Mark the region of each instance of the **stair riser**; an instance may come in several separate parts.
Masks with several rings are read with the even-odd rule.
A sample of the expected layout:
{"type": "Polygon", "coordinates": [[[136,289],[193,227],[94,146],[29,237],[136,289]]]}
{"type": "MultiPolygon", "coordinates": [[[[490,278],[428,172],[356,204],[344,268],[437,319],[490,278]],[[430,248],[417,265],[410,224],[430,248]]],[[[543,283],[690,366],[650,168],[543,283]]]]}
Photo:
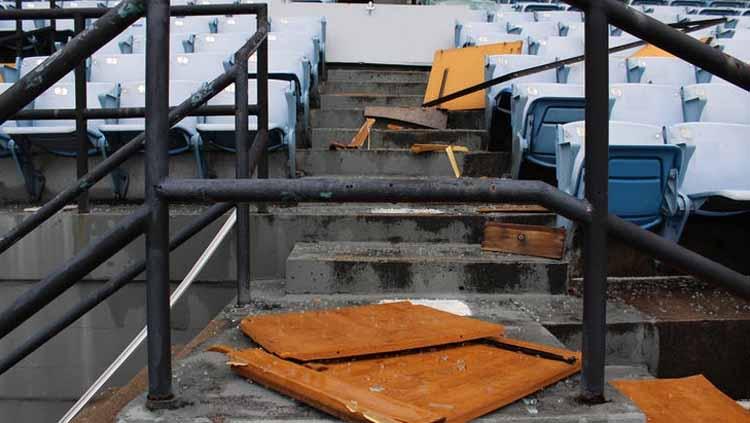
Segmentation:
{"type": "Polygon", "coordinates": [[[321,109],[361,108],[369,106],[406,107],[420,107],[424,98],[420,95],[415,95],[409,96],[405,95],[397,96],[358,96],[354,95],[350,96],[338,95],[323,95],[321,98],[321,109]]]}
{"type": "MultiPolygon", "coordinates": [[[[365,121],[364,114],[364,108],[358,108],[356,109],[348,109],[328,110],[320,109],[311,111],[311,124],[313,128],[360,128],[365,121]]],[[[448,113],[448,120],[447,127],[453,129],[463,129],[484,130],[484,116],[483,111],[457,111],[448,113]]]]}
{"type": "Polygon", "coordinates": [[[333,69],[328,69],[328,82],[336,81],[351,82],[412,82],[427,83],[429,76],[428,72],[378,71],[333,69]]]}
{"type": "Polygon", "coordinates": [[[458,292],[473,293],[560,293],[564,292],[566,278],[566,264],[516,263],[452,263],[447,260],[438,262],[381,261],[334,261],[290,258],[287,262],[286,290],[290,293],[341,293],[360,294],[383,293],[454,293],[458,292]]]}
{"type": "MultiPolygon", "coordinates": [[[[376,129],[371,131],[370,138],[370,148],[400,148],[407,149],[416,143],[441,143],[458,145],[467,147],[472,151],[479,151],[482,147],[483,131],[474,131],[452,130],[442,131],[434,130],[380,130],[376,129]]],[[[348,143],[358,132],[354,129],[339,129],[322,128],[312,130],[312,147],[320,149],[328,148],[332,142],[348,143]]]]}
{"type": "Polygon", "coordinates": [[[479,244],[483,237],[484,224],[490,220],[511,223],[544,225],[551,226],[556,222],[553,214],[508,214],[492,216],[451,214],[439,215],[341,215],[288,214],[276,215],[252,214],[251,238],[252,270],[254,278],[284,278],[286,261],[295,244],[302,242],[343,241],[445,243],[456,243],[479,244]]]}
{"type": "Polygon", "coordinates": [[[360,82],[338,81],[328,81],[323,86],[321,90],[321,94],[329,93],[333,94],[344,93],[350,93],[363,94],[368,93],[384,95],[424,95],[426,90],[427,84],[422,82],[360,82]]]}

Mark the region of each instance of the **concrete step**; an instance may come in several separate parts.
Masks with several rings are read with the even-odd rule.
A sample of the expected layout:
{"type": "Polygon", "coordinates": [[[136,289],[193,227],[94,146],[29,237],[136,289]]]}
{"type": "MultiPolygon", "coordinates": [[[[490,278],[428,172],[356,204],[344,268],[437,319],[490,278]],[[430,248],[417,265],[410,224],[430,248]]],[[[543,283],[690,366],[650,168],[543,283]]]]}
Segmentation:
{"type": "Polygon", "coordinates": [[[366,82],[420,82],[424,83],[428,81],[429,75],[429,71],[401,70],[390,70],[386,69],[382,70],[374,69],[332,69],[328,68],[328,82],[337,81],[366,82]]]}
{"type": "Polygon", "coordinates": [[[321,105],[320,108],[325,109],[360,108],[370,106],[410,107],[417,107],[422,105],[424,97],[423,95],[393,95],[371,94],[324,94],[320,96],[321,105]]]}
{"type": "Polygon", "coordinates": [[[330,80],[323,83],[320,90],[321,94],[345,93],[354,94],[364,94],[368,93],[386,95],[424,95],[427,87],[427,82],[371,82],[349,81],[342,81],[330,80]]]}
{"type": "MultiPolygon", "coordinates": [[[[297,151],[297,169],[307,176],[403,176],[408,177],[455,176],[446,154],[442,152],[435,152],[416,155],[407,150],[382,149],[362,150],[345,150],[333,151],[325,149],[312,149],[297,151]]],[[[509,152],[470,152],[468,153],[454,153],[463,175],[468,177],[491,176],[500,177],[508,173],[510,161],[509,152]]],[[[283,164],[272,161],[270,166],[277,167],[283,164]]],[[[276,171],[272,169],[272,174],[278,174],[282,170],[276,171]]]]}
{"type": "Polygon", "coordinates": [[[368,294],[382,292],[424,293],[457,292],[496,293],[561,293],[565,291],[567,279],[567,265],[563,261],[482,251],[479,244],[411,243],[355,242],[320,242],[316,243],[300,243],[295,246],[286,262],[286,289],[288,293],[349,293],[368,294]]]}
{"type": "MultiPolygon", "coordinates": [[[[311,110],[311,128],[360,128],[364,122],[364,107],[360,108],[330,109],[315,109],[311,110]]],[[[448,120],[447,127],[453,129],[474,129],[479,130],[484,129],[484,111],[480,110],[473,110],[471,111],[453,111],[448,113],[448,120]]]]}
{"type": "MultiPolygon", "coordinates": [[[[370,148],[407,148],[416,143],[440,143],[464,146],[473,151],[481,150],[483,146],[482,140],[486,131],[478,130],[464,130],[460,129],[452,130],[410,129],[399,130],[373,129],[370,134],[370,148]]],[[[349,128],[313,128],[312,133],[312,148],[326,149],[333,142],[347,143],[354,137],[358,130],[349,128]]]]}

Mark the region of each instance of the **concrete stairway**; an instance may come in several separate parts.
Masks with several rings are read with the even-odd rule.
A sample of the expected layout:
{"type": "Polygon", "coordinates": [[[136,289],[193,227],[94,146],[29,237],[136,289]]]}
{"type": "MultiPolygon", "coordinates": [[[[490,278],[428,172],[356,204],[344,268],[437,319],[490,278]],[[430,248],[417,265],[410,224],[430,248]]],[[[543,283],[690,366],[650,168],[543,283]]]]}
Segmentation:
{"type": "MultiPolygon", "coordinates": [[[[471,293],[563,293],[567,282],[567,263],[563,261],[485,252],[480,249],[484,224],[490,220],[549,225],[554,224],[554,215],[549,213],[479,213],[476,206],[434,205],[333,205],[291,208],[284,214],[296,223],[287,225],[277,216],[268,221],[269,233],[285,234],[273,257],[273,272],[262,276],[269,278],[286,278],[285,291],[290,294],[321,294],[344,293],[364,295],[390,293],[434,294],[471,293]]],[[[485,134],[482,111],[449,113],[448,129],[373,129],[368,147],[355,150],[330,151],[330,142],[348,143],[363,123],[365,106],[417,106],[421,104],[429,75],[427,71],[382,69],[377,68],[329,69],[328,80],[320,86],[320,107],[311,111],[311,148],[298,151],[298,166],[304,176],[336,176],[345,177],[368,176],[422,178],[454,175],[447,157],[443,152],[414,155],[408,149],[415,143],[439,143],[466,146],[471,152],[456,155],[464,176],[502,176],[507,174],[509,158],[506,152],[488,152],[483,150],[485,134]]]]}

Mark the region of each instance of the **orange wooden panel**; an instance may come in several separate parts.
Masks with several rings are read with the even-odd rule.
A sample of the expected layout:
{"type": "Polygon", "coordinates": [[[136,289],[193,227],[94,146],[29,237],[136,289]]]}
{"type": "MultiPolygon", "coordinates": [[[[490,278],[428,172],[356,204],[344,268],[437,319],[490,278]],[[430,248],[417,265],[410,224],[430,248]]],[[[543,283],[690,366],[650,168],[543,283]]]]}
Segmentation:
{"type": "Polygon", "coordinates": [[[265,386],[290,396],[344,420],[361,422],[424,423],[445,421],[440,412],[434,412],[420,408],[384,394],[373,392],[366,387],[353,385],[345,381],[274,356],[259,349],[228,351],[229,364],[235,372],[265,386]]]}
{"type": "Polygon", "coordinates": [[[676,379],[624,380],[617,380],[610,382],[617,389],[636,403],[646,415],[650,423],[744,423],[750,422],[750,412],[745,410],[729,397],[721,392],[702,375],[676,379]]]}
{"type": "MultiPolygon", "coordinates": [[[[580,368],[580,354],[563,350],[555,350],[562,355],[578,357],[577,361],[571,365],[562,361],[551,360],[498,348],[492,344],[476,341],[462,346],[445,346],[418,353],[396,354],[387,357],[345,361],[318,366],[319,371],[356,386],[367,387],[370,392],[377,392],[400,400],[420,408],[442,414],[448,422],[465,422],[505,406],[578,372],[580,368]]],[[[529,343],[522,343],[528,347],[534,347],[529,343]]]]}
{"type": "MultiPolygon", "coordinates": [[[[427,102],[477,84],[484,82],[485,78],[485,57],[489,55],[508,54],[520,54],[523,44],[522,40],[516,42],[500,43],[444,50],[440,50],[435,53],[424,101],[427,102]]],[[[485,105],[485,91],[481,90],[436,106],[439,108],[447,110],[464,110],[483,109],[485,105]]]]}
{"type": "Polygon", "coordinates": [[[512,224],[497,222],[490,222],[485,225],[484,238],[482,242],[482,250],[500,252],[558,259],[562,258],[564,250],[565,230],[561,228],[551,228],[535,225],[512,224]]]}
{"type": "Polygon", "coordinates": [[[504,328],[500,325],[460,316],[407,302],[392,303],[302,312],[251,316],[240,322],[242,331],[267,350],[281,357],[307,361],[389,352],[440,345],[502,335],[504,328]]]}

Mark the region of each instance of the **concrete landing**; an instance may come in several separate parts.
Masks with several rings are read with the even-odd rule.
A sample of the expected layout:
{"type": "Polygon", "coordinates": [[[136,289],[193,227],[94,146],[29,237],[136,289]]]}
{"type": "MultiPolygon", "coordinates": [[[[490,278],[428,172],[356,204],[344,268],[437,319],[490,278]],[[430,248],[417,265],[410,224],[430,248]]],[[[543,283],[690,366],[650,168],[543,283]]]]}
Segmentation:
{"type": "MultiPolygon", "coordinates": [[[[150,412],[144,406],[145,396],[141,395],[122,410],[117,419],[118,423],[184,422],[205,423],[220,421],[226,423],[283,421],[326,422],[337,420],[312,408],[246,380],[231,372],[223,355],[204,351],[209,345],[222,343],[237,347],[253,347],[251,341],[236,328],[238,321],[247,314],[331,307],[377,302],[379,297],[363,297],[340,295],[333,297],[288,296],[256,298],[256,303],[241,312],[229,309],[217,318],[224,329],[200,344],[191,354],[174,365],[174,384],[179,397],[190,404],[177,410],[150,412]]],[[[567,423],[594,422],[645,423],[645,416],[627,399],[609,387],[607,391],[608,403],[592,406],[579,404],[576,399],[579,389],[579,378],[575,376],[477,420],[484,422],[524,422],[567,423]]],[[[462,298],[464,305],[478,318],[505,323],[507,335],[520,339],[558,346],[559,342],[539,324],[507,300],[495,300],[462,298]]],[[[607,378],[648,378],[650,374],[642,368],[614,366],[607,369],[607,378]]]]}
{"type": "Polygon", "coordinates": [[[480,244],[353,242],[320,242],[316,243],[298,243],[287,258],[286,275],[288,293],[334,293],[338,292],[367,294],[376,292],[435,293],[445,292],[512,293],[532,292],[539,293],[563,293],[567,282],[567,265],[564,261],[482,251],[480,244]]]}
{"type": "MultiPolygon", "coordinates": [[[[357,128],[361,127],[365,120],[364,113],[364,107],[356,108],[347,108],[336,109],[313,109],[310,114],[311,120],[311,126],[314,128],[357,128]]],[[[448,112],[448,118],[447,127],[454,129],[470,129],[483,130],[485,125],[483,110],[472,110],[468,111],[454,111],[448,112]]],[[[360,93],[349,94],[352,95],[359,95],[360,93]]]]}
{"type": "MultiPolygon", "coordinates": [[[[370,131],[370,148],[402,148],[407,149],[417,143],[435,143],[459,145],[467,148],[472,151],[482,150],[484,131],[480,130],[469,130],[451,129],[447,130],[417,129],[393,130],[375,128],[370,131]]],[[[349,128],[313,128],[311,142],[313,149],[328,149],[331,142],[348,143],[356,134],[359,129],[349,128]]]]}

